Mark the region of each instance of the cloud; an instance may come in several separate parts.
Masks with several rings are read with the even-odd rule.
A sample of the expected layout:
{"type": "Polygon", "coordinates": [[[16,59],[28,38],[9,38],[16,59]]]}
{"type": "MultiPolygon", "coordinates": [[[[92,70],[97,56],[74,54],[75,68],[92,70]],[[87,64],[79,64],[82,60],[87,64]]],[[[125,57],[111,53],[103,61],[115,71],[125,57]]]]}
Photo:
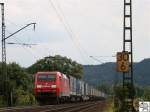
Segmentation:
{"type": "MultiPolygon", "coordinates": [[[[30,27],[16,35],[16,36],[8,41],[16,41],[30,43],[39,43],[38,46],[35,46],[30,50],[36,54],[38,58],[33,58],[33,56],[29,55],[28,51],[24,51],[21,47],[15,46],[8,46],[8,61],[18,61],[21,65],[26,66],[30,65],[38,59],[50,54],[53,55],[58,54],[62,55],[67,56],[83,64],[93,64],[93,60],[89,58],[90,55],[97,56],[109,55],[110,56],[114,55],[117,52],[122,50],[123,30],[123,1],[117,0],[52,0],[57,9],[59,9],[58,11],[62,16],[62,11],[65,16],[65,19],[71,28],[76,37],[73,38],[68,36],[70,36],[63,25],[63,24],[48,0],[41,2],[41,0],[2,0],[5,2],[6,16],[6,25],[7,30],[13,32],[28,23],[33,22],[37,22],[36,31],[37,32],[33,32],[32,27],[30,27]],[[22,60],[22,57],[26,58],[22,60]],[[22,56],[19,54],[24,54],[22,56]]],[[[149,53],[150,45],[150,22],[148,22],[150,18],[150,13],[147,11],[150,10],[150,0],[137,0],[133,2],[133,33],[134,49],[134,53],[135,61],[139,61],[145,58],[150,57],[150,51],[149,53]]],[[[114,57],[111,59],[101,58],[102,61],[115,61],[114,57]]]]}

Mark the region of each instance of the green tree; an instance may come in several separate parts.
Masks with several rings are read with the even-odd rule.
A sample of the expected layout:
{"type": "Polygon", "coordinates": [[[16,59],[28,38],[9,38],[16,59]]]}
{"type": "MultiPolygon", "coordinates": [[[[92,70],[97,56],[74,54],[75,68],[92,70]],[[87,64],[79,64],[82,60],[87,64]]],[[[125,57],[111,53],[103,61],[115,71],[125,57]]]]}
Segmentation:
{"type": "Polygon", "coordinates": [[[38,60],[37,62],[28,68],[27,69],[28,72],[32,74],[33,74],[39,71],[59,71],[65,74],[71,75],[77,78],[82,78],[83,73],[83,69],[82,65],[77,63],[78,62],[72,61],[73,60],[66,58],[68,57],[63,57],[59,55],[57,55],[53,57],[52,56],[46,57],[43,59],[38,60]]]}
{"type": "Polygon", "coordinates": [[[98,89],[109,95],[112,94],[112,87],[106,83],[102,83],[99,87],[98,85],[98,89]]]}
{"type": "Polygon", "coordinates": [[[143,99],[147,101],[150,101],[150,87],[146,87],[144,90],[143,99]]]}
{"type": "Polygon", "coordinates": [[[144,88],[139,86],[135,86],[136,95],[134,96],[137,98],[141,98],[143,96],[144,92],[144,88]]]}
{"type": "Polygon", "coordinates": [[[35,96],[34,98],[33,94],[28,91],[25,91],[22,87],[18,87],[15,91],[15,97],[16,95],[15,101],[15,105],[32,105],[36,103],[35,96]]]}
{"type": "Polygon", "coordinates": [[[114,87],[114,112],[121,112],[122,110],[122,102],[124,97],[123,93],[123,89],[122,86],[118,86],[120,85],[114,87]]]}
{"type": "MultiPolygon", "coordinates": [[[[32,104],[36,103],[35,99],[33,95],[33,88],[32,75],[28,74],[24,69],[17,64],[15,63],[9,63],[11,64],[7,64],[7,74],[9,78],[8,87],[7,89],[9,90],[9,94],[11,93],[13,97],[12,96],[13,101],[13,105],[25,105],[32,104]]],[[[2,90],[3,85],[4,84],[0,83],[0,90],[2,90]]],[[[1,72],[2,68],[1,70],[0,68],[0,74],[1,72]]],[[[0,75],[1,77],[2,75],[2,74],[0,75]]],[[[1,63],[0,66],[1,68],[1,63]]],[[[1,80],[0,82],[2,82],[1,80]]]]}

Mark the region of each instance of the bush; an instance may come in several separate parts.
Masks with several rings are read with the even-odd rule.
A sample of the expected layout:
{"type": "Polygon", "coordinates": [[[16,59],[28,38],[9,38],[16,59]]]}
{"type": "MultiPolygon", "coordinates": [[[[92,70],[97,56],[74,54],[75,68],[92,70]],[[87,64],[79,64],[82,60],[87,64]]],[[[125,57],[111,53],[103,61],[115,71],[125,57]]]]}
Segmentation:
{"type": "Polygon", "coordinates": [[[14,98],[15,105],[19,106],[18,105],[20,106],[23,105],[32,105],[36,104],[36,102],[35,98],[32,94],[32,93],[27,92],[29,91],[24,91],[21,87],[17,89],[14,95],[15,95],[15,100],[14,98]]]}
{"type": "MultiPolygon", "coordinates": [[[[8,88],[7,88],[9,96],[9,99],[12,99],[12,102],[11,100],[13,106],[24,105],[29,105],[36,104],[36,101],[33,94],[33,88],[32,75],[28,74],[24,69],[17,64],[15,63],[9,63],[11,64],[7,64],[7,73],[9,77],[9,81],[7,85],[8,88]],[[12,98],[10,98],[11,94],[12,94],[12,98]]],[[[4,99],[0,98],[0,105],[3,106],[2,103],[3,102],[6,104],[3,100],[4,99]]],[[[3,85],[4,87],[3,83],[0,83],[0,90],[2,90],[3,85]]],[[[0,69],[0,74],[1,74],[1,70],[3,69],[0,69]]],[[[1,68],[1,64],[0,62],[0,66],[1,68]]],[[[3,75],[0,75],[1,76],[3,75]]]]}

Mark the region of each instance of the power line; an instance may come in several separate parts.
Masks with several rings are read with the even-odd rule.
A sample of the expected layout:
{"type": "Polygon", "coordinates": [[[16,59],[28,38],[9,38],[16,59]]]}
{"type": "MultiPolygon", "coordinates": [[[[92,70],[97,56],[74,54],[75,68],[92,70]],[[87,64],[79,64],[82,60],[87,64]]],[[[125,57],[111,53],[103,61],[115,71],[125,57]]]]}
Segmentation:
{"type": "MultiPolygon", "coordinates": [[[[63,24],[65,29],[69,35],[70,38],[77,49],[82,58],[85,62],[87,62],[84,57],[87,56],[85,57],[89,58],[88,60],[87,58],[88,62],[90,58],[89,57],[89,56],[85,49],[81,46],[76,34],[74,33],[70,25],[67,21],[65,16],[62,10],[62,9],[57,1],[57,0],[54,2],[57,3],[57,7],[59,8],[59,12],[52,0],[50,0],[48,1],[52,4],[51,5],[55,11],[59,19],[63,24]]],[[[95,71],[91,68],[88,69],[90,70],[93,75],[94,72],[95,71]]]]}
{"type": "Polygon", "coordinates": [[[36,45],[38,44],[33,44],[23,43],[19,43],[11,42],[7,42],[7,44],[14,45],[18,45],[27,46],[31,48],[31,46],[36,45]]]}
{"type": "MultiPolygon", "coordinates": [[[[28,49],[26,49],[28,48],[22,45],[22,48],[26,51],[36,59],[40,59],[36,56],[38,55],[34,55],[36,54],[34,53],[28,49]]],[[[17,43],[21,43],[18,41],[22,41],[18,38],[13,38],[17,43]]],[[[10,33],[7,29],[6,31],[7,33],[11,34],[13,33],[10,33]]],[[[32,47],[29,48],[32,49],[32,47]]]]}
{"type": "MultiPolygon", "coordinates": [[[[76,36],[73,32],[70,25],[69,26],[69,22],[68,24],[67,21],[63,12],[60,6],[57,4],[57,9],[56,7],[52,0],[49,0],[49,1],[51,5],[55,11],[59,19],[63,24],[65,29],[69,35],[70,38],[74,44],[78,51],[81,56],[82,56],[84,60],[85,62],[85,60],[84,56],[88,54],[86,52],[84,49],[84,54],[81,49],[81,44],[80,46],[79,42],[75,41],[76,38],[74,37],[76,36]]],[[[89,57],[88,55],[87,57],[89,57]]]]}
{"type": "Polygon", "coordinates": [[[21,27],[21,25],[19,25],[6,18],[7,23],[9,23],[17,27],[21,27]]]}
{"type": "MultiPolygon", "coordinates": [[[[50,53],[48,52],[50,51],[49,48],[45,45],[37,43],[39,44],[37,45],[43,45],[41,46],[45,48],[43,49],[47,51],[46,52],[50,53]]],[[[17,24],[8,19],[6,19],[9,23],[13,25],[19,27],[17,26],[21,26],[17,24]]],[[[33,50],[33,46],[31,49],[36,52],[34,49],[33,50]]],[[[19,38],[17,39],[20,41],[21,41],[19,38]]],[[[47,53],[43,53],[46,55],[47,55],[47,53]]],[[[12,34],[10,32],[7,33],[12,34]]],[[[25,47],[24,47],[25,49],[27,48],[25,47]]],[[[29,36],[28,38],[30,38],[29,36]]],[[[37,54],[38,53],[36,53],[36,54],[37,54]]]]}
{"type": "Polygon", "coordinates": [[[65,15],[60,5],[57,1],[58,0],[55,0],[55,2],[57,5],[59,9],[59,10],[61,13],[64,19],[64,21],[65,21],[73,36],[77,41],[77,44],[81,47],[83,52],[88,56],[89,56],[86,50],[82,47],[78,38],[78,35],[74,33],[72,29],[70,24],[68,23],[65,15]]]}
{"type": "Polygon", "coordinates": [[[93,56],[91,56],[89,57],[102,64],[105,62],[102,62],[102,61],[98,59],[93,56]]]}

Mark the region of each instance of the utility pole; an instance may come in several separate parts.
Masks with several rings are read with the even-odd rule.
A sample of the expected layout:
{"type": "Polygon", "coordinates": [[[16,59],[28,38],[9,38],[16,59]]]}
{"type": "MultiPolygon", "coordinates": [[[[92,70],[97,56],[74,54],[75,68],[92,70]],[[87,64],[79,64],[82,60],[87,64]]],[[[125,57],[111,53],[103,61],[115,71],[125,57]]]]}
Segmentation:
{"type": "Polygon", "coordinates": [[[133,104],[135,92],[134,88],[133,75],[133,49],[132,32],[132,0],[124,0],[124,14],[123,31],[123,52],[127,52],[128,53],[129,63],[129,71],[127,72],[123,72],[123,96],[124,94],[122,109],[124,110],[121,112],[135,112],[135,110],[133,104]]]}
{"type": "Polygon", "coordinates": [[[8,106],[12,106],[11,95],[11,89],[9,83],[9,75],[8,77],[7,72],[6,57],[6,39],[10,38],[11,37],[24,29],[31,25],[34,25],[34,30],[35,28],[35,24],[37,23],[32,23],[28,24],[15,32],[10,35],[6,37],[5,36],[5,26],[4,11],[4,3],[0,3],[1,7],[2,17],[2,41],[1,39],[2,43],[2,85],[3,83],[2,88],[3,101],[6,101],[6,105],[8,106]]]}
{"type": "MultiPolygon", "coordinates": [[[[7,75],[6,60],[6,51],[5,36],[5,25],[4,10],[4,3],[0,3],[1,7],[2,19],[2,85],[3,83],[2,88],[3,101],[6,100],[4,101],[8,101],[8,90],[7,92],[8,88],[8,79],[7,75]]],[[[6,102],[7,104],[9,103],[7,102],[6,102]]]]}
{"type": "Polygon", "coordinates": [[[134,87],[133,74],[133,49],[132,32],[132,0],[124,0],[124,10],[123,33],[123,51],[117,53],[117,71],[123,73],[123,85],[122,89],[123,95],[121,96],[123,96],[121,100],[121,106],[119,112],[135,112],[134,105],[133,106],[134,101],[135,91],[134,87]]]}
{"type": "Polygon", "coordinates": [[[123,108],[124,112],[133,112],[135,111],[134,108],[133,104],[135,92],[134,88],[133,79],[133,49],[132,32],[132,0],[124,0],[124,26],[123,30],[124,28],[123,39],[124,37],[123,42],[123,52],[128,52],[129,56],[129,72],[127,73],[124,72],[123,75],[123,85],[124,99],[123,104],[124,110],[123,108]]]}

